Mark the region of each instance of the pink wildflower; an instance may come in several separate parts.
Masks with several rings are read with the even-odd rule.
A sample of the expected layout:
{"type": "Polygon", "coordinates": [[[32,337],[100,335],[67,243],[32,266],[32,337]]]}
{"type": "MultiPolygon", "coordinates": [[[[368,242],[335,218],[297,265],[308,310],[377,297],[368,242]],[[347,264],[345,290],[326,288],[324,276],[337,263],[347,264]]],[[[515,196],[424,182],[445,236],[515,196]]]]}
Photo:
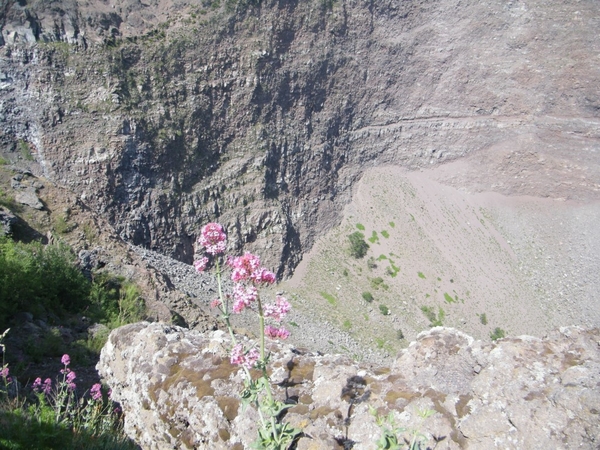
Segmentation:
{"type": "Polygon", "coordinates": [[[260,268],[255,271],[250,275],[250,279],[256,284],[272,284],[276,281],[276,277],[274,273],[264,268],[260,268]]]}
{"type": "Polygon", "coordinates": [[[67,366],[70,364],[70,358],[68,354],[64,354],[61,359],[61,363],[67,366]]]}
{"type": "Polygon", "coordinates": [[[76,379],[76,375],[75,372],[71,371],[69,371],[66,377],[67,383],[71,383],[76,379]]]}
{"type": "Polygon", "coordinates": [[[258,271],[260,264],[260,258],[257,256],[247,252],[242,256],[233,258],[228,260],[229,265],[233,268],[231,276],[232,281],[237,282],[248,280],[257,269],[258,271]]]}
{"type": "Polygon", "coordinates": [[[243,344],[236,344],[233,348],[231,352],[230,360],[231,364],[237,365],[241,365],[249,369],[253,368],[260,355],[257,349],[255,348],[250,349],[248,352],[244,353],[243,344]]]}
{"type": "Polygon", "coordinates": [[[212,255],[220,254],[224,252],[226,248],[226,234],[224,233],[221,225],[216,223],[210,223],[201,228],[201,233],[198,239],[198,243],[205,248],[206,252],[212,255]]]}
{"type": "Polygon", "coordinates": [[[0,377],[5,378],[7,378],[9,374],[9,369],[8,367],[4,367],[1,371],[0,369],[0,377]]]}
{"type": "Polygon", "coordinates": [[[102,398],[101,385],[100,383],[96,383],[91,387],[90,392],[92,399],[97,401],[101,399],[102,398]]]}
{"type": "Polygon", "coordinates": [[[49,395],[51,391],[52,387],[52,380],[49,378],[48,378],[44,381],[44,385],[42,389],[44,393],[44,394],[49,395]]]}
{"type": "Polygon", "coordinates": [[[194,266],[196,271],[199,273],[203,272],[206,268],[208,264],[209,260],[206,256],[205,256],[200,259],[201,260],[194,261],[194,266]]]}
{"type": "Polygon", "coordinates": [[[37,377],[32,385],[32,388],[34,392],[39,392],[40,389],[41,391],[42,382],[40,377],[37,377]]]}
{"type": "Polygon", "coordinates": [[[242,344],[236,344],[233,348],[231,352],[230,360],[231,364],[235,365],[239,365],[243,364],[244,360],[244,355],[243,348],[242,344]]]}
{"type": "Polygon", "coordinates": [[[249,350],[245,356],[245,360],[243,364],[247,369],[250,369],[254,367],[256,362],[259,358],[260,356],[259,351],[255,348],[253,348],[249,350]]]}
{"type": "Polygon", "coordinates": [[[267,325],[264,330],[265,334],[265,336],[275,339],[285,339],[290,336],[290,332],[289,331],[282,327],[281,328],[277,328],[271,325],[267,325]]]}
{"type": "Polygon", "coordinates": [[[270,317],[277,321],[279,321],[285,317],[291,308],[291,306],[285,298],[281,296],[276,296],[276,304],[265,304],[263,310],[265,317],[270,317]]]}
{"type": "Polygon", "coordinates": [[[234,313],[239,313],[257,299],[258,293],[256,287],[252,286],[245,286],[241,284],[235,284],[233,291],[234,303],[232,308],[234,313]]]}
{"type": "Polygon", "coordinates": [[[211,308],[215,308],[220,307],[222,303],[221,302],[219,299],[214,299],[210,304],[211,308]]]}

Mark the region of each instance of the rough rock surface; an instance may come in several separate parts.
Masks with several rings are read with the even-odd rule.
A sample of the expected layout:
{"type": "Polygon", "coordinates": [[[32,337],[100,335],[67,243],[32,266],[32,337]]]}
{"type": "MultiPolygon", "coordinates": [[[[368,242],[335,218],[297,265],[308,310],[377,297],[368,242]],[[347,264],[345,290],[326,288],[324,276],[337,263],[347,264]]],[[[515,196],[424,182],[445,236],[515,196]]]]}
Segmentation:
{"type": "MultiPolygon", "coordinates": [[[[342,356],[317,354],[272,343],[272,378],[277,397],[296,403],[284,419],[305,432],[298,444],[298,449],[323,449],[342,448],[373,449],[381,431],[369,409],[374,407],[381,416],[392,412],[395,426],[423,434],[428,444],[436,448],[509,449],[540,448],[565,449],[573,448],[596,449],[600,440],[600,331],[572,327],[561,329],[542,339],[525,336],[485,344],[453,329],[435,328],[420,334],[417,340],[401,353],[391,367],[375,367],[358,364],[342,356]]],[[[242,372],[228,362],[229,337],[221,331],[202,333],[157,323],[137,323],[112,331],[97,368],[125,412],[126,433],[147,449],[180,448],[228,449],[247,448],[254,439],[257,419],[254,409],[241,410],[238,395],[242,384],[242,372]]]]}
{"type": "Polygon", "coordinates": [[[0,10],[0,149],[10,161],[19,161],[74,192],[88,206],[103,215],[125,240],[191,263],[193,239],[202,223],[218,217],[226,226],[237,249],[259,250],[280,275],[288,275],[317,236],[339,222],[341,211],[366,167],[394,164],[413,169],[452,160],[474,152],[495,153],[499,144],[524,152],[536,151],[595,157],[595,165],[583,168],[570,197],[577,199],[597,198],[597,161],[600,96],[598,2],[457,0],[378,1],[350,0],[287,0],[191,2],[174,0],[107,2],[102,1],[8,2],[0,10]],[[28,148],[35,162],[23,161],[18,149],[28,148]]]}
{"type": "Polygon", "coordinates": [[[17,219],[15,215],[11,211],[0,206],[0,236],[11,235],[13,226],[17,223],[17,219]]]}

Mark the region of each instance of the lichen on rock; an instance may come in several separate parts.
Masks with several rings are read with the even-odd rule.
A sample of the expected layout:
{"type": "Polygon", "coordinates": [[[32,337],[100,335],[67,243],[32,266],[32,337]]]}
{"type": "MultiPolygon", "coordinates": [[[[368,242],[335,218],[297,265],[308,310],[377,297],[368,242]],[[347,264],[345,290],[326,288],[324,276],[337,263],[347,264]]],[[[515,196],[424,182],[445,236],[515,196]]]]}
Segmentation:
{"type": "MultiPolygon", "coordinates": [[[[573,327],[563,328],[542,339],[525,336],[501,340],[491,344],[478,341],[454,329],[438,327],[422,333],[389,367],[376,367],[357,363],[344,356],[315,354],[286,345],[271,343],[271,379],[276,397],[294,405],[283,419],[304,431],[297,448],[332,449],[352,444],[356,449],[373,449],[382,432],[372,411],[382,416],[391,413],[397,427],[405,429],[408,437],[415,432],[423,434],[426,444],[448,449],[527,448],[594,448],[600,437],[600,396],[598,389],[600,366],[600,331],[573,327]]],[[[215,449],[248,448],[256,436],[257,412],[251,408],[241,409],[238,396],[243,386],[242,370],[229,363],[229,337],[222,331],[200,332],[163,324],[142,322],[114,330],[102,352],[97,368],[125,412],[125,430],[130,437],[146,449],[177,448],[215,449]]]]}

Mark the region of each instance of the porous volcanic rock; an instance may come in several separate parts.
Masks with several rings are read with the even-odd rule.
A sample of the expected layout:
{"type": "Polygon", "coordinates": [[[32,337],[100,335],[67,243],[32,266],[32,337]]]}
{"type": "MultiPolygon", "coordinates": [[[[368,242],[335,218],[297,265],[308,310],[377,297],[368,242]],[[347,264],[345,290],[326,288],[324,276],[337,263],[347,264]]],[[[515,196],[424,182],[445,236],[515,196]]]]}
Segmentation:
{"type": "MultiPolygon", "coordinates": [[[[371,410],[382,416],[392,413],[393,426],[407,430],[404,437],[410,438],[413,433],[422,433],[429,447],[454,449],[596,448],[600,438],[600,389],[600,331],[572,327],[559,329],[543,339],[526,336],[500,340],[490,344],[482,343],[454,329],[437,327],[422,333],[388,368],[362,365],[342,356],[314,354],[285,345],[271,343],[271,375],[276,397],[295,404],[284,418],[304,433],[298,442],[298,449],[323,449],[340,448],[373,449],[381,431],[371,410]]],[[[112,398],[121,403],[125,416],[125,430],[130,437],[147,449],[179,448],[232,449],[248,448],[256,435],[258,418],[255,409],[241,409],[238,393],[243,385],[242,371],[229,363],[230,338],[222,331],[202,333],[164,324],[142,322],[114,330],[102,352],[97,368],[112,390],[112,398]]]]}

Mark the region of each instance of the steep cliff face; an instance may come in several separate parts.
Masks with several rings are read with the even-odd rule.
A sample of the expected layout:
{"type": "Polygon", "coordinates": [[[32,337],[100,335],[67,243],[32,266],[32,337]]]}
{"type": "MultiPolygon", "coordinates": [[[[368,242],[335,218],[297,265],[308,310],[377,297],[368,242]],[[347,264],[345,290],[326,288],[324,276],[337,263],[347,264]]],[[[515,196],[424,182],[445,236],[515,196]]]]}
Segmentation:
{"type": "MultiPolygon", "coordinates": [[[[7,1],[1,14],[0,115],[2,153],[10,160],[33,165],[35,172],[73,190],[87,204],[110,221],[124,239],[191,263],[194,238],[203,222],[217,218],[226,225],[236,248],[260,249],[268,265],[279,267],[279,275],[288,274],[317,236],[337,222],[342,208],[365,167],[392,163],[414,168],[454,159],[476,150],[484,151],[499,142],[515,140],[516,147],[526,150],[545,146],[544,137],[575,135],[572,149],[598,149],[597,122],[600,115],[600,69],[591,55],[598,55],[598,5],[595,1],[507,3],[451,0],[402,2],[344,1],[183,2],[160,0],[147,4],[136,2],[24,2],[7,1]],[[27,163],[22,152],[31,152],[35,163],[27,163]],[[538,140],[516,140],[523,135],[538,135],[538,140]]],[[[584,186],[578,196],[593,192],[584,186]]]]}

